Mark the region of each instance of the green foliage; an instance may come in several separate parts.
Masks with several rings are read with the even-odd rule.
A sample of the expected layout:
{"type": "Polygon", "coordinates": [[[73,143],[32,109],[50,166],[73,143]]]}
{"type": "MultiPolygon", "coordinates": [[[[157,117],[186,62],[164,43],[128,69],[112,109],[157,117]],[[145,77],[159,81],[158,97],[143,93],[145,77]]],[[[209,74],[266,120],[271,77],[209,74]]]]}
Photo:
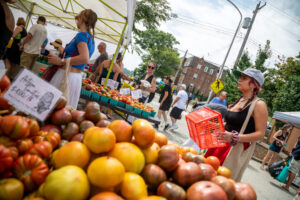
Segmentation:
{"type": "Polygon", "coordinates": [[[165,49],[166,47],[170,49],[174,49],[174,45],[179,44],[179,43],[176,39],[172,34],[157,30],[158,29],[149,29],[147,30],[142,32],[136,40],[135,39],[136,49],[137,53],[140,55],[144,53],[143,50],[146,51],[150,51],[154,49],[165,49]]]}
{"type": "Polygon", "coordinates": [[[171,17],[171,8],[167,0],[141,0],[137,2],[137,7],[135,13],[135,21],[133,29],[134,35],[134,39],[135,43],[133,49],[142,57],[143,63],[140,64],[138,69],[134,70],[134,76],[140,76],[146,72],[146,67],[150,60],[154,60],[157,65],[156,67],[155,76],[159,77],[163,77],[165,75],[174,75],[176,69],[180,62],[179,53],[174,48],[175,45],[179,43],[172,34],[157,30],[161,22],[168,21],[171,17]],[[143,29],[136,27],[143,27],[143,29]]]}
{"type": "Polygon", "coordinates": [[[300,76],[294,75],[290,77],[289,78],[289,79],[285,81],[278,91],[276,96],[273,100],[273,111],[286,111],[284,112],[291,111],[299,111],[300,109],[300,76]]]}
{"type": "Polygon", "coordinates": [[[146,67],[148,63],[152,60],[156,62],[156,69],[154,75],[157,77],[162,77],[166,75],[174,75],[178,65],[180,64],[179,53],[172,47],[178,43],[175,37],[168,33],[161,31],[153,29],[149,29],[143,33],[143,37],[136,40],[136,44],[141,48],[137,48],[137,52],[139,52],[142,57],[143,62],[137,71],[137,75],[140,75],[146,72],[146,67]]]}
{"type": "Polygon", "coordinates": [[[169,20],[171,17],[171,8],[168,1],[166,0],[139,0],[141,1],[137,1],[137,6],[135,12],[135,22],[133,27],[133,31],[135,35],[135,36],[139,37],[139,35],[143,32],[142,30],[137,28],[136,26],[137,24],[141,24],[147,29],[155,29],[159,27],[160,23],[160,22],[169,20]]]}

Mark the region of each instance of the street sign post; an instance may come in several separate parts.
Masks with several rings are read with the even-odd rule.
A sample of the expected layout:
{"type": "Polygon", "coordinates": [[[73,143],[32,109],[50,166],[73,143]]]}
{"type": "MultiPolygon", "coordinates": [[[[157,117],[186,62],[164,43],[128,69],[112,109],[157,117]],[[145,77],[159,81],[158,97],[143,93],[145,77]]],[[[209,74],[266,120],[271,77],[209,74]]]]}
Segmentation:
{"type": "Polygon", "coordinates": [[[216,94],[224,88],[224,86],[220,79],[217,78],[210,86],[215,94],[216,94]]]}

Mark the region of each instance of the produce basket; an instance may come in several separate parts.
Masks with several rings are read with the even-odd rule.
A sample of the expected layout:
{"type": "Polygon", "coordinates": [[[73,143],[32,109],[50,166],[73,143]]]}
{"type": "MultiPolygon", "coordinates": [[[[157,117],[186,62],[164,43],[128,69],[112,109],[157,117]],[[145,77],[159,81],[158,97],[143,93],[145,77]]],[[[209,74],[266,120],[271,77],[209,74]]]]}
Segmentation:
{"type": "Polygon", "coordinates": [[[101,97],[100,101],[106,103],[108,103],[110,99],[111,98],[109,98],[105,96],[101,96],[101,97]]]}
{"type": "Polygon", "coordinates": [[[119,100],[117,105],[120,107],[125,108],[126,104],[125,102],[120,101],[119,100]]]}
{"type": "Polygon", "coordinates": [[[218,141],[217,139],[217,135],[221,132],[225,131],[223,123],[221,114],[206,107],[204,107],[200,109],[187,115],[186,116],[186,120],[190,136],[194,141],[201,149],[205,149],[219,147],[223,147],[228,145],[227,143],[223,143],[218,141]]]}
{"type": "Polygon", "coordinates": [[[134,107],[128,104],[125,105],[126,110],[131,111],[133,111],[134,107]]]}
{"type": "Polygon", "coordinates": [[[101,96],[97,93],[96,92],[92,92],[91,97],[92,100],[96,101],[100,101],[101,100],[101,96]]]}
{"type": "Polygon", "coordinates": [[[142,110],[138,108],[134,107],[134,113],[140,115],[142,114],[142,110]]]}
{"type": "Polygon", "coordinates": [[[81,89],[81,93],[83,96],[90,97],[92,93],[92,91],[83,89],[82,87],[81,89]]]}
{"type": "Polygon", "coordinates": [[[149,118],[149,117],[151,113],[143,110],[142,112],[142,116],[148,118],[149,118]]]}
{"type": "Polygon", "coordinates": [[[118,103],[118,101],[113,99],[110,99],[109,104],[113,105],[111,106],[116,106],[118,103]]]}
{"type": "Polygon", "coordinates": [[[156,112],[152,111],[151,110],[150,116],[153,117],[156,115],[156,112]]]}

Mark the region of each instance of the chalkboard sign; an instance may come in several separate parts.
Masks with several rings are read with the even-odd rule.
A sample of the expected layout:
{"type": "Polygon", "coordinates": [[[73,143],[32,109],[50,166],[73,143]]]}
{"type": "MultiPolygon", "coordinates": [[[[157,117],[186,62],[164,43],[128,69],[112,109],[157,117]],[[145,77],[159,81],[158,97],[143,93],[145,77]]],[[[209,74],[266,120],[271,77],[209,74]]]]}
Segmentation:
{"type": "Polygon", "coordinates": [[[40,78],[30,71],[24,68],[18,75],[16,79],[7,91],[4,96],[8,101],[12,105],[17,109],[33,116],[39,120],[43,122],[54,107],[62,94],[62,92],[47,82],[40,78]]]}

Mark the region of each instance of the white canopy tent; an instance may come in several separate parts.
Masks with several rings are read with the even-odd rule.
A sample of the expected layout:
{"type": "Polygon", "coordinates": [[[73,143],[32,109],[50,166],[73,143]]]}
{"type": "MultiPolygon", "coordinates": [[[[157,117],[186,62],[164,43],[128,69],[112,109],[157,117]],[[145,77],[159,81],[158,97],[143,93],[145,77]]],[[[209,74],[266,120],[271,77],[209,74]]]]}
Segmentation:
{"type": "MultiPolygon", "coordinates": [[[[41,15],[46,17],[47,21],[59,26],[75,30],[77,30],[75,19],[75,16],[79,14],[83,9],[91,9],[97,13],[98,19],[95,29],[95,37],[97,38],[111,43],[117,45],[114,55],[113,60],[115,63],[116,56],[122,46],[125,48],[130,44],[132,29],[134,18],[136,4],[136,0],[16,0],[13,6],[27,13],[26,25],[28,25],[32,15],[37,16],[41,15]]],[[[112,61],[109,72],[110,73],[113,63],[112,61]]]]}

